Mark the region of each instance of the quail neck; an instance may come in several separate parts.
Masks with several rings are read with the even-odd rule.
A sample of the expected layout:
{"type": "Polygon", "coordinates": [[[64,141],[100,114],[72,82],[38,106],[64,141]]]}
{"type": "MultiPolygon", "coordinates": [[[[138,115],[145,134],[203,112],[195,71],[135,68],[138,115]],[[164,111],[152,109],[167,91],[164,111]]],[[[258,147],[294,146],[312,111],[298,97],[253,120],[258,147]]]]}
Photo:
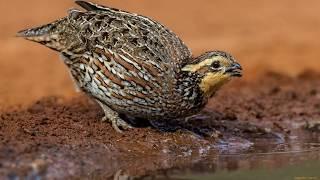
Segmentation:
{"type": "Polygon", "coordinates": [[[32,41],[37,42],[59,52],[70,71],[77,88],[91,97],[99,104],[105,113],[103,120],[107,120],[111,122],[114,129],[120,132],[124,129],[131,128],[130,124],[119,117],[123,115],[150,120],[167,120],[189,116],[199,112],[205,105],[210,97],[224,84],[232,78],[241,76],[241,67],[230,54],[220,51],[210,51],[194,59],[188,47],[170,30],[158,22],[147,17],[124,11],[95,4],[90,2],[79,0],[75,2],[86,10],[71,9],[67,16],[49,24],[21,31],[17,35],[32,41]]]}

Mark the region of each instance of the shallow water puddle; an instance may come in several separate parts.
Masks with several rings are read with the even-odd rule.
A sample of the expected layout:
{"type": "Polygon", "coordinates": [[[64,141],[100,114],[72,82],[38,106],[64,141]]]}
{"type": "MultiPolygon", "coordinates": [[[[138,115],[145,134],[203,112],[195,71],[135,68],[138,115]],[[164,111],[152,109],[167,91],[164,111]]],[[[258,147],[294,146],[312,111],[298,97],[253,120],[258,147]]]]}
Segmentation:
{"type": "MultiPolygon", "coordinates": [[[[301,177],[314,178],[320,178],[320,144],[318,135],[310,133],[300,133],[299,138],[292,136],[282,142],[271,142],[267,140],[245,141],[238,144],[236,139],[225,141],[211,147],[204,147],[199,149],[199,153],[195,153],[189,150],[181,154],[173,154],[165,156],[155,157],[134,157],[128,158],[128,164],[115,167],[116,174],[109,176],[110,178],[121,179],[141,179],[139,178],[169,179],[231,179],[236,177],[240,179],[271,179],[293,179],[301,177]],[[138,177],[134,174],[140,174],[138,177]]],[[[101,175],[104,177],[106,176],[98,173],[97,177],[94,171],[90,176],[97,178],[101,175]]],[[[104,164],[108,166],[111,164],[104,164]]]]}
{"type": "Polygon", "coordinates": [[[234,150],[231,145],[230,147],[223,144],[216,146],[221,148],[219,154],[209,154],[200,161],[185,167],[176,167],[156,172],[151,176],[156,179],[208,179],[242,179],[246,180],[267,179],[285,179],[300,180],[305,179],[320,180],[320,147],[319,138],[317,134],[312,135],[308,133],[309,138],[303,137],[305,143],[295,138],[282,143],[255,142],[246,150],[243,149],[239,151],[238,145],[234,150]]]}

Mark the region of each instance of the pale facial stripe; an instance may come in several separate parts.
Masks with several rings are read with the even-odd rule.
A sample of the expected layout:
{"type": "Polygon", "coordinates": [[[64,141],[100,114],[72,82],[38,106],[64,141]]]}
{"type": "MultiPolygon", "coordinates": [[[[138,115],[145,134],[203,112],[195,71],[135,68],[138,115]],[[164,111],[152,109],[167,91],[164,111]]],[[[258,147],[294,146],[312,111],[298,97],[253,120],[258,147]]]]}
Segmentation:
{"type": "Polygon", "coordinates": [[[199,70],[203,67],[208,66],[210,66],[214,61],[221,60],[221,57],[220,56],[217,56],[210,58],[200,62],[201,63],[195,64],[186,65],[182,70],[183,71],[195,72],[199,70]]]}

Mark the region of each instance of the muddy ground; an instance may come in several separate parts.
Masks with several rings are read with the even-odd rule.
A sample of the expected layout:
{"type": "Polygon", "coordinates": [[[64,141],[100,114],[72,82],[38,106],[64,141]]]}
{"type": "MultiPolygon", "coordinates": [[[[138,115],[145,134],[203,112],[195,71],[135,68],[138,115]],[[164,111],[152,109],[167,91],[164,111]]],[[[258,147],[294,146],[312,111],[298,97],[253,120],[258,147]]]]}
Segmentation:
{"type": "MultiPolygon", "coordinates": [[[[50,50],[14,37],[16,31],[24,28],[49,22],[56,18],[64,16],[67,9],[74,6],[71,1],[53,1],[45,0],[23,1],[13,0],[9,2],[1,1],[0,7],[6,7],[1,10],[0,23],[0,138],[0,177],[13,178],[18,177],[77,178],[82,177],[103,179],[114,175],[125,174],[132,176],[142,176],[166,169],[188,167],[193,165],[210,154],[247,151],[258,142],[272,142],[280,144],[297,135],[303,131],[319,142],[320,100],[320,72],[319,53],[320,43],[317,39],[320,31],[319,1],[313,0],[307,2],[287,0],[281,1],[261,1],[253,2],[249,0],[233,1],[202,1],[198,3],[181,1],[163,1],[159,2],[143,1],[99,1],[100,3],[136,12],[155,18],[175,31],[197,55],[204,51],[212,49],[221,49],[231,52],[240,61],[244,68],[244,77],[240,80],[236,80],[223,88],[202,113],[187,122],[172,123],[167,131],[151,128],[146,124],[122,134],[115,133],[109,124],[100,122],[103,113],[97,105],[85,96],[75,92],[65,67],[58,59],[58,55],[50,50]]],[[[225,167],[229,169],[235,168],[232,163],[225,167]]]]}

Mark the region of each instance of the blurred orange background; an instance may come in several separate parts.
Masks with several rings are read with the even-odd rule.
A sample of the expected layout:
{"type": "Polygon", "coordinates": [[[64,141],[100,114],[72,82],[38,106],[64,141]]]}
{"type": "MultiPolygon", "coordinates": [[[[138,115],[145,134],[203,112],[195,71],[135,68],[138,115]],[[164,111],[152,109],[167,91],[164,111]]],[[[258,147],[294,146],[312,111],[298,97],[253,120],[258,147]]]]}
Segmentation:
{"type": "MultiPolygon", "coordinates": [[[[120,1],[110,0],[95,0],[94,2],[147,16],[157,20],[171,29],[193,50],[194,55],[198,55],[204,51],[217,49],[228,51],[240,61],[244,68],[244,79],[251,80],[271,70],[293,76],[308,69],[320,71],[320,39],[320,0],[299,1],[295,0],[259,0],[255,1],[249,0],[206,0],[190,1],[174,0],[151,1],[145,0],[124,0],[120,1]]],[[[76,6],[72,0],[31,0],[27,1],[15,0],[6,1],[2,0],[0,4],[1,9],[0,16],[0,107],[10,106],[16,104],[24,105],[42,97],[54,95],[72,97],[76,95],[72,82],[66,69],[57,53],[40,45],[15,37],[16,32],[23,29],[48,23],[66,15],[68,9],[76,6]]]]}

